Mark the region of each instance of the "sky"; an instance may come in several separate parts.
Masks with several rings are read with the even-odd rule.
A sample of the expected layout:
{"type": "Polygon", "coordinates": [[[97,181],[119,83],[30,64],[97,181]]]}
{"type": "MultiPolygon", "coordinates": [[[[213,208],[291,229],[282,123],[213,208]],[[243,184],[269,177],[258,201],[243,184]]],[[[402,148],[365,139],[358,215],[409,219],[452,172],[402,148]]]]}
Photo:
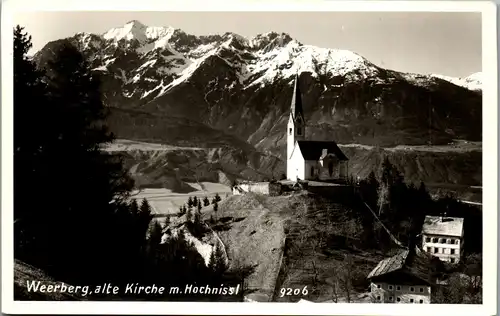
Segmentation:
{"type": "Polygon", "coordinates": [[[456,77],[464,77],[482,70],[481,13],[429,12],[189,12],[85,11],[62,12],[51,11],[17,13],[14,17],[14,22],[24,27],[33,39],[33,53],[50,41],[72,36],[78,32],[84,32],[101,34],[114,27],[119,27],[131,20],[137,20],[148,26],[171,26],[195,35],[221,34],[227,32],[232,32],[248,37],[271,31],[288,33],[291,37],[305,44],[328,48],[347,49],[359,54],[378,66],[399,71],[426,74],[438,74],[456,77]]]}

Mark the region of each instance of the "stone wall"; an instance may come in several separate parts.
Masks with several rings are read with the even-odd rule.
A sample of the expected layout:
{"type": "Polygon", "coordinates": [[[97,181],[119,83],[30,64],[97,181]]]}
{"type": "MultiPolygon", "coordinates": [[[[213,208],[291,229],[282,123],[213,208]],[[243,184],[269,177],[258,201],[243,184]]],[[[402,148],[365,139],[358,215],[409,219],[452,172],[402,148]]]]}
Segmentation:
{"type": "Polygon", "coordinates": [[[236,185],[233,189],[233,195],[239,195],[244,194],[250,192],[273,196],[281,195],[281,184],[277,182],[276,183],[264,182],[256,182],[254,183],[250,182],[248,183],[243,183],[236,185]]]}

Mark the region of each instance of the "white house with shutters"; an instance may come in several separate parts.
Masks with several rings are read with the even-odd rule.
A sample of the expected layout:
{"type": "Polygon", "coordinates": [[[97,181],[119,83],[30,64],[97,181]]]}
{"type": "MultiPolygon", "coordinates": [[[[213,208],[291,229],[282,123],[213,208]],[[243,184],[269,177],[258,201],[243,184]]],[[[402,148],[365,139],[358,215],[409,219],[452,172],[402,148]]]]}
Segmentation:
{"type": "Polygon", "coordinates": [[[462,257],[464,246],[464,231],[463,226],[464,222],[463,218],[440,216],[426,216],[424,222],[421,235],[422,237],[422,249],[432,255],[446,262],[453,263],[458,263],[462,257]]]}

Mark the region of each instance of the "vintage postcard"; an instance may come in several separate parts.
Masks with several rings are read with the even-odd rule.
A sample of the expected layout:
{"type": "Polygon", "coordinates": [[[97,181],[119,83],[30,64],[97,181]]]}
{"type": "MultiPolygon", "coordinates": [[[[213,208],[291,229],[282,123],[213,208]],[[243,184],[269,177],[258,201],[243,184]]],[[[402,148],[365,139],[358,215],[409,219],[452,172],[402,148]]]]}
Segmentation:
{"type": "Polygon", "coordinates": [[[497,283],[497,98],[496,6],[488,2],[378,2],[374,1],[322,2],[176,2],[161,5],[150,1],[121,1],[117,3],[62,1],[29,2],[16,0],[3,3],[2,21],[2,311],[9,314],[208,314],[393,315],[492,315],[496,313],[497,283]]]}

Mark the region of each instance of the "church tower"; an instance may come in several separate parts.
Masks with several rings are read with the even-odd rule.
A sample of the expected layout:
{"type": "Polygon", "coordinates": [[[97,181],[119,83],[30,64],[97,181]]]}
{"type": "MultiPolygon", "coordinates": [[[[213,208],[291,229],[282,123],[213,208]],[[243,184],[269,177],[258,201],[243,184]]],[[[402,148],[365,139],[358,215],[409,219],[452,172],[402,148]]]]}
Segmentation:
{"type": "Polygon", "coordinates": [[[290,165],[290,160],[294,147],[296,141],[305,140],[305,123],[302,106],[302,101],[300,89],[299,84],[299,78],[298,73],[295,78],[293,94],[291,103],[290,114],[287,126],[287,165],[290,165]]]}

